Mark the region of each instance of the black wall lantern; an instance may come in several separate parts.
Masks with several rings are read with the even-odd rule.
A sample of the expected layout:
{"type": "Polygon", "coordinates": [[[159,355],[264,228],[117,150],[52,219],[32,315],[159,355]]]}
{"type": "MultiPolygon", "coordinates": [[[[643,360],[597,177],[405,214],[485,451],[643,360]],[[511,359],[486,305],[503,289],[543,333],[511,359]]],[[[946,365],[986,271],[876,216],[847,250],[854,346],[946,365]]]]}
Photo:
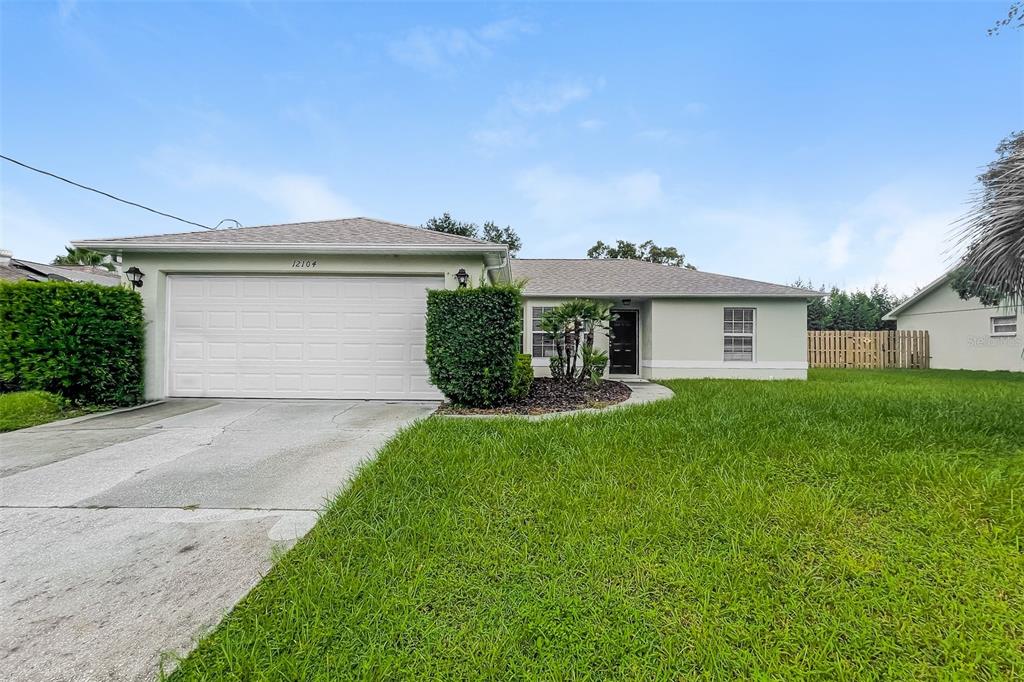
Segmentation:
{"type": "Polygon", "coordinates": [[[460,288],[465,288],[469,280],[469,275],[464,268],[460,268],[455,275],[457,281],[460,288]]]}
{"type": "Polygon", "coordinates": [[[132,285],[133,289],[142,288],[144,274],[137,266],[131,266],[125,273],[130,284],[132,285]]]}

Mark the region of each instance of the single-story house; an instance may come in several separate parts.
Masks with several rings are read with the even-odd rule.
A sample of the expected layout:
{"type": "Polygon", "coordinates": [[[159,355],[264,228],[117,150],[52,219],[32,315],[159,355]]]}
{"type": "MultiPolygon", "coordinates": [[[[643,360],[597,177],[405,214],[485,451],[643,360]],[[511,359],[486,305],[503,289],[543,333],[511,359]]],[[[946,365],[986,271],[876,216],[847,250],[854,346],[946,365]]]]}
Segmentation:
{"type": "Polygon", "coordinates": [[[147,313],[146,391],[149,398],[174,396],[320,398],[437,399],[440,393],[429,383],[424,357],[425,290],[456,287],[460,270],[468,274],[470,285],[526,279],[523,352],[531,354],[539,374],[545,373],[553,346],[538,327],[539,317],[547,307],[578,296],[612,301],[616,315],[609,373],[614,377],[665,378],[669,377],[806,378],[806,304],[813,291],[638,261],[509,259],[507,246],[378,220],[350,219],[73,242],[74,246],[113,255],[120,271],[141,278],[141,293],[147,313]]]}
{"type": "Polygon", "coordinates": [[[40,263],[14,258],[12,252],[8,250],[0,250],[0,280],[7,281],[62,281],[87,282],[110,286],[116,286],[120,284],[120,277],[115,273],[101,267],[76,265],[60,266],[40,263]]]}
{"type": "Polygon", "coordinates": [[[931,357],[930,367],[939,369],[999,370],[1024,371],[1024,338],[1019,331],[1020,317],[1017,310],[1002,306],[985,306],[978,299],[964,300],[950,287],[951,272],[947,272],[920,290],[886,315],[883,319],[896,321],[898,330],[923,330],[928,332],[931,357]]]}

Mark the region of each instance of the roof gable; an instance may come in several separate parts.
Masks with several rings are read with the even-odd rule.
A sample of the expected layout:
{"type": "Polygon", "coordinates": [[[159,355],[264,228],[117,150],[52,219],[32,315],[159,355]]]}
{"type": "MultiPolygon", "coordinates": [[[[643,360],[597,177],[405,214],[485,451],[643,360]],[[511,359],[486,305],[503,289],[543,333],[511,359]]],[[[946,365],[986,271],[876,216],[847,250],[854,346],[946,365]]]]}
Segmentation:
{"type": "Polygon", "coordinates": [[[811,298],[824,295],[816,291],[636,260],[618,259],[512,259],[512,275],[514,279],[525,279],[524,296],[583,297],[649,296],[656,297],[693,296],[725,297],[730,296],[811,298]]]}
{"type": "Polygon", "coordinates": [[[933,292],[949,281],[952,270],[950,270],[940,276],[922,288],[917,291],[887,314],[883,316],[882,320],[894,320],[909,309],[928,296],[933,292]]]}

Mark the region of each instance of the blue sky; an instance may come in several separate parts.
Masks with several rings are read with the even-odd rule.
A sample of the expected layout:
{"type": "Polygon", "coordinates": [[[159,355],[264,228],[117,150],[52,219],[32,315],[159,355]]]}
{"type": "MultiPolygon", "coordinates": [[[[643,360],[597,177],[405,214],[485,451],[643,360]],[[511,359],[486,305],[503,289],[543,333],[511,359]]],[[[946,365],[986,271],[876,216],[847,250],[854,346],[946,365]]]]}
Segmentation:
{"type": "MultiPolygon", "coordinates": [[[[985,36],[1009,2],[957,4],[516,4],[24,3],[2,3],[0,146],[5,154],[203,224],[233,217],[248,225],[362,214],[416,225],[446,210],[461,219],[512,224],[525,240],[525,257],[582,257],[595,239],[651,240],[680,248],[701,269],[785,283],[799,277],[857,288],[882,280],[901,293],[924,284],[943,270],[949,223],[962,212],[977,173],[1001,138],[1024,125],[1024,31],[985,36]]],[[[2,170],[2,243],[20,257],[48,261],[69,239],[178,231],[186,227],[5,164],[2,170]]]]}

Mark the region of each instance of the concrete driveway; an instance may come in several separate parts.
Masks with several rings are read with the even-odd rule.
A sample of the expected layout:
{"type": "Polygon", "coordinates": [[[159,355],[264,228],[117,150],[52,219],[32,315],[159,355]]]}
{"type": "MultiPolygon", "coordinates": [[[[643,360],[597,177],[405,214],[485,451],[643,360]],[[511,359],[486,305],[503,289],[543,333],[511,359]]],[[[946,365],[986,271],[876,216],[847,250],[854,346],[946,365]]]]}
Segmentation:
{"type": "Polygon", "coordinates": [[[287,548],[312,527],[322,506],[397,429],[430,413],[436,404],[341,401],[190,400],[178,399],[136,410],[58,423],[0,435],[0,680],[99,680],[154,679],[163,653],[188,651],[200,635],[215,623],[265,575],[274,546],[287,548]]]}

